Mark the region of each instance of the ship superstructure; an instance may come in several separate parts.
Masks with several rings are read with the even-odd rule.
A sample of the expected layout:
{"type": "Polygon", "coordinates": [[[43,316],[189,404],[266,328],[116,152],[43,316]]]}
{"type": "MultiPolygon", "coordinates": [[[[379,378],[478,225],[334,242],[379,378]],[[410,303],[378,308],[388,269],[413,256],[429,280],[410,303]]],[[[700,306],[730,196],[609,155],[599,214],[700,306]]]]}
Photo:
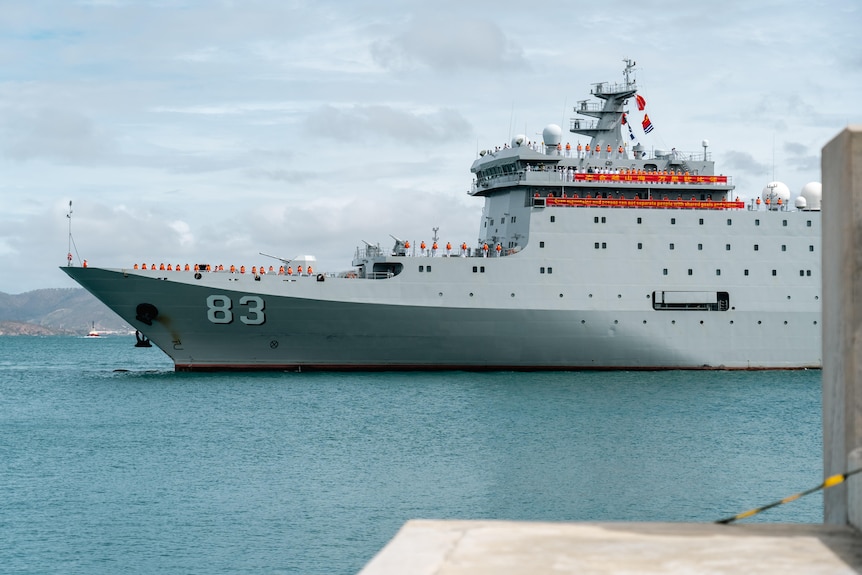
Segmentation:
{"type": "Polygon", "coordinates": [[[632,62],[626,61],[623,84],[595,83],[591,94],[602,102],[579,101],[568,130],[584,140],[563,144],[561,127],[549,124],[540,143],[519,135],[499,148],[483,151],[470,168],[475,177],[470,194],[485,199],[476,246],[413,245],[397,238],[391,250],[368,244],[356,250],[351,271],[339,274],[307,273],[296,275],[289,261],[278,270],[198,269],[119,269],[66,267],[61,268],[168,354],[178,369],[762,369],[820,367],[820,189],[809,183],[791,209],[787,187],[771,183],[756,200],[739,201],[731,177],[715,172],[706,140],[699,152],[647,151],[626,141],[627,104],[638,97],[632,62]]]}

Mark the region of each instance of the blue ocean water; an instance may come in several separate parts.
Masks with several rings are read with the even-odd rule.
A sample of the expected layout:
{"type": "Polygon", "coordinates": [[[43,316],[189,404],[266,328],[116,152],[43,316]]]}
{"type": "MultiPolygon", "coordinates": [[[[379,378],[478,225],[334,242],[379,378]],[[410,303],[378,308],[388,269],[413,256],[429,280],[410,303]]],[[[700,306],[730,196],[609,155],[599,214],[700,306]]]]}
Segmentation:
{"type": "MultiPolygon", "coordinates": [[[[566,521],[713,521],[812,487],[822,482],[820,372],[308,373],[177,374],[160,350],[133,348],[134,338],[0,337],[0,565],[4,573],[147,573],[176,574],[255,573],[352,574],[360,570],[409,518],[482,518],[566,521]]],[[[777,508],[747,521],[821,522],[823,496],[816,494],[777,508]]]]}

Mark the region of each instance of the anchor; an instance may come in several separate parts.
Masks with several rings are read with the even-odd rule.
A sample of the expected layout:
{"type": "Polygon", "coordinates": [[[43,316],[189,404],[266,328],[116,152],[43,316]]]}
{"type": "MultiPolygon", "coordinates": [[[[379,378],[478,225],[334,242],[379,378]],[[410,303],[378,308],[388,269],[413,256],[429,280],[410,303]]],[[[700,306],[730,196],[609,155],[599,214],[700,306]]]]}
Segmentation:
{"type": "Polygon", "coordinates": [[[147,348],[152,347],[152,345],[148,338],[142,334],[137,329],[135,333],[136,339],[135,347],[147,348]]]}

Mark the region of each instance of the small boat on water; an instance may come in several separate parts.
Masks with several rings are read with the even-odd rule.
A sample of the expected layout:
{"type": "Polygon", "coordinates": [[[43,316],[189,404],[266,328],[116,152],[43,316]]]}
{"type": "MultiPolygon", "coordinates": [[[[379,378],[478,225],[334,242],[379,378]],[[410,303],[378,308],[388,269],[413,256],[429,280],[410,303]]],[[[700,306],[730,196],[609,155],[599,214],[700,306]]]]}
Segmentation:
{"type": "Polygon", "coordinates": [[[101,334],[95,329],[95,323],[93,322],[92,321],[91,328],[85,337],[90,338],[100,338],[101,334]]]}

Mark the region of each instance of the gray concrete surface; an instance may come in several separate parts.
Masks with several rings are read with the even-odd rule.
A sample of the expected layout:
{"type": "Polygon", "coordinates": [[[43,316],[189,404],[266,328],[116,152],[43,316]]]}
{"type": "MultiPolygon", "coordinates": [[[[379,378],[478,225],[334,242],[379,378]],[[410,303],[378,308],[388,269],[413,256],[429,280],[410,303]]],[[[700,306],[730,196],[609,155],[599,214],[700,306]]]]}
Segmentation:
{"type": "MultiPolygon", "coordinates": [[[[823,253],[822,266],[823,296],[823,396],[824,477],[851,470],[850,453],[862,445],[862,126],[848,126],[824,147],[822,155],[823,211],[823,253]]],[[[861,484],[854,476],[851,481],[828,490],[824,493],[824,522],[842,526],[850,521],[848,488],[861,484]]],[[[861,527],[858,518],[855,527],[861,527]]]]}
{"type": "Polygon", "coordinates": [[[811,525],[736,524],[732,525],[669,523],[539,523],[535,522],[414,520],[407,523],[390,543],[361,571],[360,575],[440,575],[589,574],[654,574],[797,573],[830,575],[862,573],[862,537],[849,526],[811,525]]]}

